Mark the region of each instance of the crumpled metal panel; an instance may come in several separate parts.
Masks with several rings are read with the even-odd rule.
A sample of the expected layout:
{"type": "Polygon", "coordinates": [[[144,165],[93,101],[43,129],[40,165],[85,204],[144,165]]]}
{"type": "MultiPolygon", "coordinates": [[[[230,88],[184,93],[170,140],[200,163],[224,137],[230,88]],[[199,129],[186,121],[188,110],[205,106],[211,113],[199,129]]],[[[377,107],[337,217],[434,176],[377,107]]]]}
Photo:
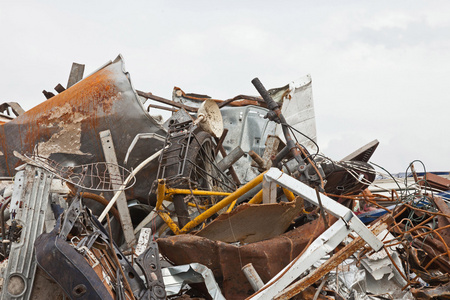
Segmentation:
{"type": "MultiPolygon", "coordinates": [[[[7,123],[0,126],[0,176],[14,176],[14,169],[19,163],[19,159],[13,156],[13,150],[22,153],[31,153],[35,151],[40,155],[52,159],[65,166],[76,165],[105,161],[98,132],[109,129],[111,131],[119,164],[123,162],[129,145],[138,133],[157,133],[164,136],[166,131],[145,111],[130,81],[129,74],[125,72],[123,59],[120,55],[116,60],[63,92],[40,104],[7,123]]],[[[142,171],[138,176],[145,180],[138,180],[134,188],[126,193],[129,198],[146,199],[152,181],[155,177],[157,166],[157,160],[142,171]]],[[[124,167],[130,169],[162,147],[162,142],[151,139],[146,139],[139,142],[131,153],[128,163],[124,167]]]]}
{"type": "Polygon", "coordinates": [[[162,270],[164,282],[168,296],[178,295],[185,284],[199,283],[204,282],[208,292],[213,300],[225,300],[217,283],[214,279],[213,275],[210,269],[202,265],[197,263],[187,265],[175,266],[165,268],[162,270]]]}
{"type": "Polygon", "coordinates": [[[224,213],[220,215],[210,223],[203,229],[199,231],[196,235],[214,240],[230,243],[238,241],[242,243],[251,243],[275,237],[285,232],[295,217],[297,217],[304,207],[301,201],[297,200],[296,202],[286,202],[266,204],[244,204],[240,205],[235,209],[229,213],[224,213]]]}
{"type": "MultiPolygon", "coordinates": [[[[447,204],[442,198],[438,197],[434,197],[433,199],[435,204],[442,213],[446,214],[446,216],[440,215],[438,217],[438,224],[439,228],[450,225],[450,209],[447,204]]],[[[440,230],[440,234],[447,245],[447,247],[450,247],[450,228],[445,228],[447,229],[442,229],[440,230]]]]}
{"type": "MultiPolygon", "coordinates": [[[[266,142],[268,135],[273,135],[275,132],[275,123],[263,118],[268,112],[266,108],[249,105],[244,107],[224,107],[220,109],[223,117],[224,128],[228,129],[228,133],[223,143],[224,148],[228,153],[238,146],[245,152],[253,151],[262,156],[264,152],[266,142]]],[[[250,156],[244,155],[233,165],[241,183],[245,183],[256,177],[259,173],[256,168],[251,167],[252,160],[250,156]]]]}
{"type": "MultiPolygon", "coordinates": [[[[314,152],[318,150],[312,141],[317,142],[317,138],[315,116],[312,88],[312,80],[309,74],[299,79],[291,82],[287,85],[283,87],[269,90],[269,93],[273,96],[274,101],[282,103],[281,111],[285,118],[287,123],[304,134],[304,135],[294,131],[294,135],[298,142],[304,146],[310,151],[314,152]],[[309,139],[303,135],[309,136],[309,139]]],[[[285,143],[281,125],[277,124],[276,129],[276,135],[280,137],[285,143]]]]}
{"type": "MultiPolygon", "coordinates": [[[[314,239],[324,232],[324,226],[322,220],[318,219],[272,239],[240,246],[210,240],[206,238],[189,235],[180,235],[167,238],[161,238],[157,240],[159,246],[160,252],[176,265],[182,265],[197,262],[206,266],[212,270],[216,279],[222,286],[222,290],[226,299],[244,299],[254,293],[252,288],[241,269],[245,264],[252,263],[264,283],[268,281],[279,272],[297,256],[298,256],[308,243],[310,238],[314,239]]],[[[333,223],[336,219],[332,218],[333,223]]]]}

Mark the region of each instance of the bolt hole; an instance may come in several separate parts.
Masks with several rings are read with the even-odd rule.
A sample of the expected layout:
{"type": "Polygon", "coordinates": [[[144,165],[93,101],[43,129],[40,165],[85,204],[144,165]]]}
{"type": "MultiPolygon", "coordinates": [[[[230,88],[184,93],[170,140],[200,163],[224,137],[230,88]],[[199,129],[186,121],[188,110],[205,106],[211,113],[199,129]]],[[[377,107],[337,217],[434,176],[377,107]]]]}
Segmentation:
{"type": "Polygon", "coordinates": [[[75,297],[79,297],[83,295],[87,292],[87,289],[85,285],[84,284],[80,284],[76,286],[75,286],[72,291],[72,292],[75,297]]]}

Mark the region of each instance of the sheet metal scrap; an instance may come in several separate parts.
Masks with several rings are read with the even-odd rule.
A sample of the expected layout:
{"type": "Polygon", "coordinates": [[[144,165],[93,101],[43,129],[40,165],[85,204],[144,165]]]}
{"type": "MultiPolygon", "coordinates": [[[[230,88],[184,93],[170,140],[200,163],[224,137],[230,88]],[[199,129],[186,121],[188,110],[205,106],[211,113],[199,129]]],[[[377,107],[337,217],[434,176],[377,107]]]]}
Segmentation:
{"type": "MultiPolygon", "coordinates": [[[[135,136],[140,133],[155,133],[165,136],[165,130],[145,111],[139,98],[132,87],[128,73],[124,72],[124,62],[120,55],[115,61],[61,93],[18,116],[14,119],[0,126],[0,176],[11,176],[15,174],[14,168],[19,164],[19,160],[13,155],[13,151],[30,154],[34,152],[42,156],[50,158],[63,165],[78,165],[105,161],[98,132],[110,129],[116,146],[116,152],[119,163],[123,162],[129,145],[135,136]]],[[[145,204],[150,188],[149,184],[155,177],[157,162],[153,163],[140,173],[140,178],[132,190],[128,192],[128,197],[142,200],[145,204]]],[[[141,140],[133,150],[125,167],[129,169],[136,166],[140,162],[161,148],[162,143],[156,140],[141,140]]]]}
{"type": "MultiPolygon", "coordinates": [[[[277,295],[275,299],[289,299],[301,292],[334,269],[339,265],[344,262],[344,260],[353,255],[358,249],[364,248],[365,242],[361,237],[357,237],[352,241],[336,253],[319,267],[293,284],[277,295]]],[[[378,220],[372,227],[372,231],[374,234],[378,234],[385,230],[392,221],[392,216],[388,215],[378,220]]]]}
{"type": "Polygon", "coordinates": [[[272,204],[265,204],[259,205],[245,204],[239,205],[236,209],[229,213],[223,213],[215,219],[203,229],[196,233],[197,236],[204,237],[213,240],[231,243],[235,242],[250,243],[272,238],[285,232],[292,222],[294,218],[298,216],[303,209],[302,201],[298,200],[295,202],[284,202],[272,204]]]}
{"type": "MultiPolygon", "coordinates": [[[[140,256],[135,255],[136,264],[132,265],[110,238],[115,235],[120,236],[120,228],[108,225],[108,233],[76,196],[59,221],[39,217],[39,225],[45,220],[46,232],[36,239],[37,262],[59,285],[43,283],[59,294],[63,291],[72,298],[86,297],[99,298],[151,298],[162,299],[180,292],[185,283],[205,282],[208,292],[215,299],[243,299],[247,297],[265,299],[311,298],[332,299],[318,293],[327,287],[327,278],[340,280],[338,275],[329,275],[350,256],[356,264],[353,271],[371,273],[378,290],[383,289],[380,283],[395,275],[402,286],[418,299],[449,298],[450,266],[450,209],[444,200],[429,193],[429,189],[448,190],[450,181],[429,172],[420,181],[415,176],[417,190],[410,189],[399,197],[394,194],[383,198],[361,191],[373,182],[376,172],[367,162],[379,144],[376,140],[337,162],[326,159],[313,161],[308,151],[316,151],[316,134],[310,75],[283,87],[266,91],[257,78],[252,82],[264,98],[241,95],[224,101],[214,100],[220,108],[228,134],[216,139],[218,146],[207,136],[208,150],[192,147],[197,168],[208,152],[221,153],[214,163],[227,156],[226,150],[241,148],[258,162],[259,171],[269,169],[260,185],[253,186],[231,205],[228,213],[213,212],[204,220],[210,223],[198,232],[159,239],[148,244],[140,256]],[[369,230],[352,211],[339,203],[362,201],[381,207],[380,198],[398,204],[395,208],[381,208],[387,211],[369,230]],[[291,226],[303,209],[303,199],[329,214],[330,223],[318,218],[300,226],[291,226]],[[256,294],[240,269],[250,262],[265,284],[256,294]],[[301,146],[293,147],[292,137],[277,124],[274,111],[279,118],[309,137],[293,132],[301,146]],[[161,269],[157,248],[175,267],[161,269]],[[264,204],[239,204],[256,194],[264,204]],[[335,250],[353,231],[357,233],[343,248],[335,250]],[[176,289],[164,286],[167,278],[176,283],[176,289]],[[281,187],[290,202],[280,202],[281,187]],[[389,230],[384,239],[375,235],[383,229],[389,230]],[[325,193],[312,189],[319,184],[325,193]],[[376,251],[384,248],[385,252],[369,252],[370,246],[376,251]],[[278,147],[287,141],[291,148],[278,147]],[[303,198],[294,202],[294,194],[303,198]],[[324,260],[321,266],[312,265],[324,260]],[[144,274],[143,280],[137,272],[144,274]]],[[[113,139],[116,158],[112,160],[124,168],[131,169],[150,157],[159,155],[168,130],[146,112],[141,99],[145,98],[171,105],[170,111],[182,111],[189,120],[201,104],[210,100],[209,96],[185,93],[179,88],[174,89],[173,100],[134,90],[120,56],[80,82],[85,66],[74,64],[67,88],[57,85],[58,95],[47,92],[48,100],[25,113],[16,103],[0,104],[0,176],[14,176],[20,160],[12,153],[32,153],[54,161],[63,167],[92,164],[111,160],[103,151],[99,132],[110,130],[110,135],[103,135],[105,148],[113,139]]],[[[155,160],[137,174],[136,183],[126,194],[118,211],[129,210],[126,200],[135,199],[146,204],[159,162],[155,160]]],[[[258,169],[250,167],[250,156],[238,157],[221,170],[230,168],[237,182],[244,184],[259,175],[258,169]]],[[[3,216],[7,201],[2,207],[2,238],[19,236],[14,223],[8,230],[3,216]]],[[[10,262],[15,262],[22,254],[11,246],[10,262]]],[[[113,198],[111,190],[101,197],[102,206],[113,198]]],[[[212,192],[213,187],[208,185],[201,191],[190,188],[190,193],[212,192]]],[[[342,299],[337,285],[331,293],[335,299],[342,299]]],[[[96,213],[101,205],[93,202],[87,206],[96,213]]],[[[12,216],[21,207],[12,202],[12,216]]],[[[345,296],[356,295],[351,284],[345,296]]],[[[131,237],[138,232],[129,221],[131,237]]],[[[37,271],[36,282],[42,282],[42,271],[37,271]]],[[[7,276],[5,294],[11,285],[7,276]]],[[[40,202],[51,203],[45,196],[40,202]]],[[[360,276],[364,282],[369,276],[360,276]]],[[[209,177],[217,179],[211,171],[209,177]]],[[[16,188],[15,194],[24,189],[16,188]]],[[[23,233],[30,231],[27,225],[23,233]]]]}
{"type": "Polygon", "coordinates": [[[322,220],[315,220],[298,228],[294,229],[274,238],[241,246],[215,241],[201,237],[189,235],[181,235],[165,238],[160,238],[157,240],[161,253],[176,265],[188,264],[195,262],[201,263],[212,270],[217,281],[221,284],[224,295],[227,299],[243,299],[254,293],[253,290],[240,268],[248,263],[252,263],[263,281],[267,282],[298,255],[306,246],[310,239],[316,239],[325,229],[322,220]]]}

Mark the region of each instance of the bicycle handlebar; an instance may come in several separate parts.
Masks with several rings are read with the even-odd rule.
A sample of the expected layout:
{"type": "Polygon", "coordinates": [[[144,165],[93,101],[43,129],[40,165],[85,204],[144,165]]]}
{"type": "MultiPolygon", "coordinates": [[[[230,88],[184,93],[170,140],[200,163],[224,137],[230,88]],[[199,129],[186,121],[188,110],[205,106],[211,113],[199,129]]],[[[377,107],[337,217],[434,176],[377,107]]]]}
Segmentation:
{"type": "Polygon", "coordinates": [[[262,97],[263,99],[266,103],[269,109],[273,111],[278,108],[279,110],[279,106],[272,98],[259,79],[256,77],[251,81],[254,86],[262,97]]]}

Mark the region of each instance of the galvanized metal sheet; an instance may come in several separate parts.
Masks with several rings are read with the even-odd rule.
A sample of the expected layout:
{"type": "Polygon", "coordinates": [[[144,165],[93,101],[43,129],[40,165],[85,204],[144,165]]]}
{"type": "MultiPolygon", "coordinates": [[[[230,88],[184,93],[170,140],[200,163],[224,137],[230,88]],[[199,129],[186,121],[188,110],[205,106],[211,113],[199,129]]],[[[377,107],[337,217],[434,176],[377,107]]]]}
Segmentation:
{"type": "MultiPolygon", "coordinates": [[[[317,150],[314,144],[310,139],[316,142],[317,142],[317,136],[316,127],[314,106],[312,90],[312,80],[310,74],[303,77],[290,83],[286,86],[277,90],[272,97],[277,102],[282,102],[282,106],[281,111],[285,118],[287,123],[304,134],[303,135],[295,131],[294,135],[298,142],[307,148],[308,150],[313,152],[317,150]],[[304,135],[309,136],[310,140],[304,136],[304,135]]],[[[276,135],[280,136],[284,140],[281,125],[277,125],[276,131],[276,135]]]]}

